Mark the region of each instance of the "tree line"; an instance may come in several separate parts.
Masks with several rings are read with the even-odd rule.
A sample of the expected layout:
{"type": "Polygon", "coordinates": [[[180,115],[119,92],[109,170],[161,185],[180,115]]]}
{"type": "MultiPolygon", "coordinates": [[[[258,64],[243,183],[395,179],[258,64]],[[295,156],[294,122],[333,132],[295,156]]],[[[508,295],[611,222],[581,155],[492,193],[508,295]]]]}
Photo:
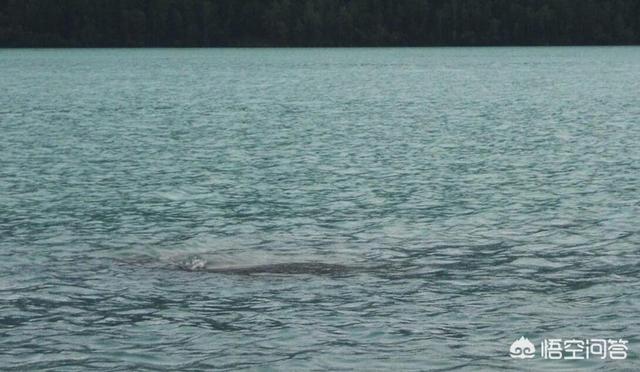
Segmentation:
{"type": "Polygon", "coordinates": [[[498,45],[559,45],[640,44],[640,1],[636,0],[0,0],[0,47],[127,47],[282,46],[430,46],[453,45],[469,46],[498,45]]]}

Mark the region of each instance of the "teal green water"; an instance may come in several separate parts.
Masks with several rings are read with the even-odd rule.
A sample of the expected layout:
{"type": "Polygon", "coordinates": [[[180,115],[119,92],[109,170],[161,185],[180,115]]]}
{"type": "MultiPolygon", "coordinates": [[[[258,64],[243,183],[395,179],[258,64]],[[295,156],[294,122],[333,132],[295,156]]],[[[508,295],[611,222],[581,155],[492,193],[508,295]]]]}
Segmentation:
{"type": "Polygon", "coordinates": [[[0,370],[437,370],[554,369],[631,370],[640,368],[640,292],[640,48],[616,48],[89,50],[0,50],[0,370]],[[511,360],[508,346],[522,335],[539,344],[543,338],[621,338],[629,340],[629,358],[624,361],[589,361],[511,360]],[[358,268],[343,274],[243,275],[179,270],[194,259],[214,267],[314,261],[358,268]]]}

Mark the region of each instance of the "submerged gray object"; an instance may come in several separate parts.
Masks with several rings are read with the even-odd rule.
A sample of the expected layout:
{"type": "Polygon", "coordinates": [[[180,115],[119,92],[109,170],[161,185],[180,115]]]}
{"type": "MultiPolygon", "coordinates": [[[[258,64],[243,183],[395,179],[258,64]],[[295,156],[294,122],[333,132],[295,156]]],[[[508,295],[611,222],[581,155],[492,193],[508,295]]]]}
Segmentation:
{"type": "Polygon", "coordinates": [[[195,262],[191,261],[188,265],[180,265],[180,268],[187,271],[196,271],[214,273],[243,275],[262,274],[276,274],[289,275],[296,274],[319,275],[342,274],[351,271],[349,267],[344,265],[315,262],[302,262],[282,263],[266,264],[246,266],[218,267],[207,267],[206,261],[200,262],[195,262]]]}

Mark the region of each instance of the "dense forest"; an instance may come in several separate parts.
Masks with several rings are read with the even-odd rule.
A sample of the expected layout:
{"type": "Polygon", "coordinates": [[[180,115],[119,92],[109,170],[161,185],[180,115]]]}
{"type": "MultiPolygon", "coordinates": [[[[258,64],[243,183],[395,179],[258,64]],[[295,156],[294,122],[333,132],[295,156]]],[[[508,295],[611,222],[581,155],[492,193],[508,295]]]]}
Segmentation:
{"type": "Polygon", "coordinates": [[[636,0],[0,0],[0,47],[47,46],[109,47],[114,46],[339,46],[524,45],[640,44],[640,1],[636,0]]]}

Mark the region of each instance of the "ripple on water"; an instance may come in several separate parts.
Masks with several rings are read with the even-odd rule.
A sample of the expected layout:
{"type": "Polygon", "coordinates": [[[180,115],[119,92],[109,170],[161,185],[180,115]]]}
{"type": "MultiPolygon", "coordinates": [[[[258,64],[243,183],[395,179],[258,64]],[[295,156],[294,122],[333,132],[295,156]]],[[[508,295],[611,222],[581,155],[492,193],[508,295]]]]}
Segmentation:
{"type": "Polygon", "coordinates": [[[639,48],[372,49],[254,50],[17,50],[0,52],[0,78],[7,94],[0,95],[0,340],[0,366],[7,370],[227,370],[250,369],[299,370],[355,370],[638,369],[638,284],[640,128],[636,125],[640,103],[639,48]],[[630,359],[623,363],[532,361],[524,364],[507,357],[510,343],[523,335],[538,343],[544,338],[625,338],[631,343],[630,359]],[[177,269],[179,261],[191,268],[252,266],[278,263],[317,262],[372,268],[348,275],[233,275],[177,269]]]}

